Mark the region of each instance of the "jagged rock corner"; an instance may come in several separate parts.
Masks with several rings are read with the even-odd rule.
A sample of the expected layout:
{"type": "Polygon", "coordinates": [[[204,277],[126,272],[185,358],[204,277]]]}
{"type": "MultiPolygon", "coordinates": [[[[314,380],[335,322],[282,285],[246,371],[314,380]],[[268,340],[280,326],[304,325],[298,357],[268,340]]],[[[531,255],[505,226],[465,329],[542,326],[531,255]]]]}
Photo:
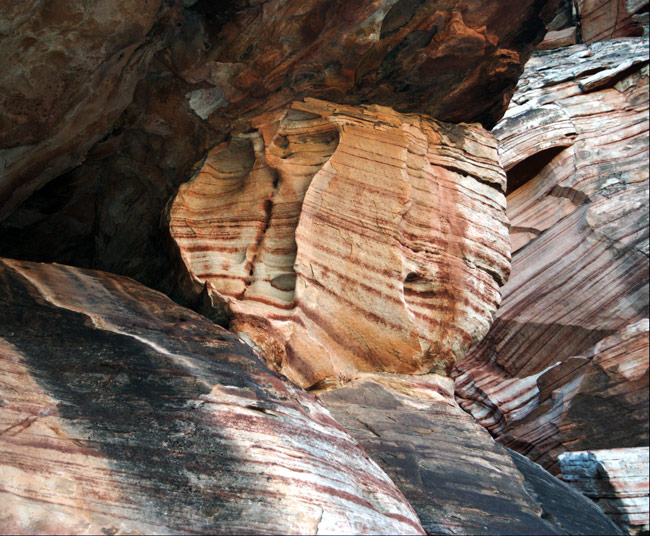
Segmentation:
{"type": "Polygon", "coordinates": [[[644,0],[525,0],[515,3],[489,1],[339,0],[148,0],[0,3],[0,534],[648,534],[648,2],[644,0]]]}

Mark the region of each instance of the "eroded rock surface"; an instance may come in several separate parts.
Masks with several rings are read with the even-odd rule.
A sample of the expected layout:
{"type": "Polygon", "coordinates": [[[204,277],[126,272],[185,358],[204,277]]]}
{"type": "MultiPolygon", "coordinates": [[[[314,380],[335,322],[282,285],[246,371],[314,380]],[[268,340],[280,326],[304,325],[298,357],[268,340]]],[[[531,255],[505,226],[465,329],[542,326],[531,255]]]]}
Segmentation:
{"type": "Polygon", "coordinates": [[[503,290],[504,299],[492,329],[482,343],[460,363],[454,373],[460,404],[502,441],[557,473],[556,456],[565,450],[642,446],[648,441],[648,39],[628,39],[538,53],[530,62],[505,118],[494,131],[500,143],[500,156],[509,178],[508,212],[513,250],[512,276],[503,290]]]}
{"type": "Polygon", "coordinates": [[[225,310],[232,319],[230,327],[259,346],[270,365],[304,387],[336,382],[358,370],[415,373],[435,371],[446,373],[487,331],[500,299],[499,289],[509,274],[509,252],[504,200],[505,176],[498,163],[494,139],[478,125],[449,125],[416,115],[404,115],[382,107],[348,107],[309,99],[282,112],[259,117],[229,141],[211,150],[200,172],[179,190],[170,211],[170,229],[189,275],[188,293],[205,293],[215,310],[225,310]]]}
{"type": "Polygon", "coordinates": [[[238,338],[160,294],[122,277],[63,266],[3,260],[0,265],[0,471],[2,475],[0,530],[4,533],[193,533],[246,534],[267,533],[418,534],[422,531],[416,515],[389,478],[372,462],[315,398],[272,373],[238,338]]]}
{"type": "Polygon", "coordinates": [[[648,26],[648,0],[575,0],[576,6],[579,13],[582,38],[584,43],[592,43],[620,37],[641,36],[644,32],[643,28],[648,26]]]}
{"type": "Polygon", "coordinates": [[[434,375],[404,376],[381,374],[366,374],[356,378],[347,386],[318,394],[335,417],[392,478],[416,510],[428,534],[615,534],[620,532],[593,503],[553,477],[536,464],[524,459],[495,442],[488,433],[457,405],[453,397],[453,384],[450,379],[434,375]]]}
{"type": "Polygon", "coordinates": [[[596,502],[606,514],[629,534],[647,534],[649,530],[649,462],[648,447],[569,452],[562,454],[559,458],[562,479],[596,502]]]}
{"type": "Polygon", "coordinates": [[[80,163],[90,148],[105,136],[132,99],[136,84],[146,74],[151,56],[167,44],[180,18],[179,2],[152,0],[139,1],[127,0],[93,3],[71,0],[60,3],[29,1],[22,2],[3,2],[0,6],[0,46],[2,50],[2,67],[0,71],[0,209],[0,221],[13,211],[32,193],[57,176],[80,163]]]}

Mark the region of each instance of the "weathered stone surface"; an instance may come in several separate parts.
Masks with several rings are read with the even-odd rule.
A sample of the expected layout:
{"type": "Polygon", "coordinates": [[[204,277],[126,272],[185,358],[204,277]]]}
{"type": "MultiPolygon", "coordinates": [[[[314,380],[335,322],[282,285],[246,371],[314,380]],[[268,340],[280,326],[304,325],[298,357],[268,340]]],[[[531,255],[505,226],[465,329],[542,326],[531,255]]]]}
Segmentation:
{"type": "Polygon", "coordinates": [[[648,442],[648,66],[648,42],[644,39],[629,39],[539,53],[532,59],[505,118],[494,131],[500,143],[500,156],[509,178],[508,212],[513,252],[512,276],[503,290],[504,298],[491,332],[454,372],[459,403],[503,442],[557,473],[556,456],[565,450],[642,446],[648,442]]]}
{"type": "Polygon", "coordinates": [[[154,53],[165,45],[180,16],[176,2],[120,0],[90,4],[76,0],[61,2],[40,2],[31,0],[23,2],[0,2],[0,47],[2,54],[0,73],[0,215],[0,222],[33,192],[61,173],[80,163],[89,149],[110,131],[113,124],[131,101],[136,84],[146,74],[149,62],[154,53]]]}
{"type": "Polygon", "coordinates": [[[44,262],[55,262],[87,268],[96,268],[131,277],[146,285],[169,294],[173,292],[176,282],[175,267],[168,259],[165,241],[168,231],[160,220],[166,204],[210,147],[222,140],[189,106],[186,95],[192,88],[175,74],[158,54],[150,63],[150,72],[136,87],[133,101],[113,126],[112,132],[89,151],[82,165],[55,179],[30,197],[21,207],[0,223],[0,252],[7,257],[44,262]]]}
{"type": "Polygon", "coordinates": [[[216,310],[226,310],[232,319],[230,327],[259,346],[270,365],[304,387],[333,383],[359,370],[416,373],[434,370],[446,373],[487,331],[500,299],[499,287],[509,276],[509,253],[503,192],[505,176],[498,164],[494,139],[478,125],[450,125],[415,115],[404,115],[382,107],[349,107],[309,99],[280,113],[259,117],[229,141],[212,150],[199,173],[181,188],[170,210],[170,233],[178,246],[195,295],[204,291],[216,310]]]}
{"type": "Polygon", "coordinates": [[[444,121],[457,122],[481,122],[489,129],[502,116],[524,64],[537,43],[543,38],[546,25],[555,15],[561,0],[523,0],[513,4],[485,0],[421,2],[416,0],[367,0],[351,2],[333,2],[326,0],[291,2],[269,0],[265,2],[245,2],[251,7],[236,14],[224,27],[211,49],[186,59],[188,80],[206,83],[206,89],[218,96],[218,105],[209,119],[218,123],[224,118],[283,108],[293,101],[307,96],[348,104],[368,103],[391,106],[403,112],[425,113],[444,121]]]}
{"type": "Polygon", "coordinates": [[[422,533],[417,517],[387,476],[372,462],[315,398],[272,373],[236,337],[160,294],[123,277],[62,266],[3,260],[0,264],[0,473],[2,477],[0,526],[3,533],[217,533],[221,534],[292,533],[422,533]]]}
{"type": "Polygon", "coordinates": [[[455,403],[451,379],[433,375],[403,376],[380,374],[363,374],[346,386],[319,394],[333,414],[392,478],[416,510],[426,531],[430,534],[613,534],[620,532],[591,502],[553,477],[536,464],[523,460],[494,441],[489,434],[455,403]]]}
{"type": "Polygon", "coordinates": [[[647,534],[649,530],[649,460],[648,447],[569,452],[560,455],[561,478],[595,501],[605,513],[629,534],[647,534]]]}
{"type": "Polygon", "coordinates": [[[590,43],[616,38],[643,35],[643,23],[636,15],[648,11],[648,0],[575,0],[580,19],[581,30],[583,42],[590,43]]]}

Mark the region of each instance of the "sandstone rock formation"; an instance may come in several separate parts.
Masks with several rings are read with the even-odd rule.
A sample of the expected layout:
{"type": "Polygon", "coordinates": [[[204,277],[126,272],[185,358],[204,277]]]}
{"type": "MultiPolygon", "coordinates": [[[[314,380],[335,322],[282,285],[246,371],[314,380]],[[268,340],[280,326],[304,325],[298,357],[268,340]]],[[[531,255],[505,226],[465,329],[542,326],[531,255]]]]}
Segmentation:
{"type": "Polygon", "coordinates": [[[644,35],[643,26],[647,27],[648,0],[574,0],[580,17],[580,24],[583,43],[591,43],[615,38],[644,35]]]}
{"type": "MultiPolygon", "coordinates": [[[[176,266],[169,262],[165,249],[166,229],[160,223],[162,208],[210,148],[227,138],[234,119],[288,106],[294,100],[310,95],[351,104],[365,103],[391,105],[403,111],[426,112],[453,122],[480,121],[491,127],[502,115],[526,60],[544,33],[544,24],[553,18],[560,0],[525,0],[509,6],[497,2],[448,0],[433,3],[408,0],[357,1],[303,0],[299,2],[186,0],[156,11],[159,0],[140,4],[125,0],[95,9],[76,27],[81,1],[66,2],[69,17],[49,13],[34,0],[14,6],[0,7],[0,46],[4,54],[21,65],[0,69],[0,86],[9,97],[26,91],[16,72],[46,65],[38,73],[41,86],[29,89],[37,99],[22,123],[26,138],[12,134],[11,156],[21,154],[19,162],[0,168],[0,191],[11,197],[6,206],[0,193],[0,222],[35,190],[58,175],[55,184],[37,191],[0,226],[0,252],[6,256],[94,268],[124,274],[182,300],[174,287],[176,266]],[[93,76],[84,78],[85,67],[94,65],[104,32],[112,32],[118,23],[122,25],[102,51],[110,56],[93,76]],[[66,79],[64,100],[58,91],[37,93],[45,86],[55,85],[66,79]],[[120,53],[113,42],[131,47],[116,65],[120,53]],[[145,22],[156,17],[154,26],[146,36],[145,22]],[[41,136],[42,152],[28,136],[41,136]],[[51,114],[37,105],[41,101],[52,104],[51,114]],[[100,89],[93,88],[96,76],[103,77],[100,89]],[[32,37],[30,24],[41,28],[32,37]],[[29,20],[17,11],[33,14],[29,20]],[[138,48],[138,35],[145,44],[138,48]]],[[[7,118],[18,111],[13,97],[0,106],[7,118]]]]}
{"type": "Polygon", "coordinates": [[[503,303],[488,337],[453,371],[460,404],[503,442],[557,473],[556,457],[565,450],[600,449],[648,445],[648,39],[627,39],[537,53],[526,69],[507,115],[494,131],[500,145],[500,156],[509,178],[508,212],[513,253],[512,276],[503,290],[503,303]]]}
{"type": "Polygon", "coordinates": [[[86,2],[71,0],[62,3],[29,1],[22,2],[1,2],[0,7],[0,48],[2,52],[0,75],[0,215],[0,222],[14,210],[33,192],[57,176],[82,162],[89,149],[111,131],[112,126],[132,100],[136,84],[146,74],[151,57],[167,44],[179,18],[179,1],[169,2],[160,0],[99,2],[88,6],[86,2]]]}
{"type": "Polygon", "coordinates": [[[589,500],[564,485],[538,466],[494,442],[487,432],[456,404],[453,397],[453,382],[448,378],[433,375],[405,376],[382,374],[363,374],[346,386],[318,394],[334,416],[380,465],[401,489],[418,514],[425,530],[430,534],[592,534],[618,534],[618,530],[589,500]]]}
{"type": "Polygon", "coordinates": [[[498,165],[495,140],[478,125],[449,125],[416,115],[403,115],[381,107],[349,107],[309,99],[304,103],[295,102],[288,110],[255,119],[229,141],[212,149],[197,176],[182,186],[170,210],[170,227],[196,294],[205,291],[214,307],[228,312],[233,330],[249,338],[261,351],[271,366],[304,387],[335,383],[358,370],[408,373],[447,372],[487,331],[500,299],[499,288],[509,276],[509,253],[504,201],[505,175],[498,165]]]}
{"type": "Polygon", "coordinates": [[[235,336],[159,294],[123,277],[62,266],[4,260],[0,262],[0,472],[2,476],[0,533],[63,533],[67,534],[132,533],[342,533],[346,534],[379,533],[422,534],[418,518],[387,476],[364,453],[315,398],[272,373],[235,336]]]}
{"type": "Polygon", "coordinates": [[[592,451],[579,451],[563,453],[559,458],[562,479],[595,501],[605,513],[629,534],[647,534],[649,530],[649,502],[648,498],[649,476],[649,463],[648,446],[639,448],[598,450],[592,451]]]}

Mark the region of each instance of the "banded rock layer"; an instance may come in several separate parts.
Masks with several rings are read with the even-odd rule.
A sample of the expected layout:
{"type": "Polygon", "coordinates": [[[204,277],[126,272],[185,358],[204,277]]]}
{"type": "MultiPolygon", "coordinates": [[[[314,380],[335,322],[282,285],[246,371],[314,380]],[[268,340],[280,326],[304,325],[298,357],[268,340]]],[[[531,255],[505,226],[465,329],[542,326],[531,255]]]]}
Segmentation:
{"type": "Polygon", "coordinates": [[[649,530],[649,452],[647,447],[568,452],[560,455],[561,478],[596,502],[606,514],[629,534],[647,534],[649,530]]]}
{"type": "Polygon", "coordinates": [[[416,516],[394,484],[367,456],[315,398],[272,373],[237,337],[154,291],[123,277],[62,266],[0,259],[0,475],[0,532],[8,534],[193,533],[228,534],[332,534],[423,533],[416,516]]]}
{"type": "Polygon", "coordinates": [[[359,370],[404,373],[447,372],[487,331],[500,300],[499,289],[509,274],[509,252],[505,211],[505,175],[498,164],[494,139],[478,125],[448,125],[417,115],[403,115],[383,107],[347,107],[310,99],[279,113],[261,116],[210,152],[200,172],[180,190],[170,209],[170,230],[188,273],[190,294],[205,293],[216,315],[223,310],[231,317],[231,328],[259,347],[270,365],[304,387],[336,383],[359,370]]]}
{"type": "Polygon", "coordinates": [[[505,287],[503,303],[490,333],[453,373],[460,403],[501,441],[557,473],[557,457],[562,451],[642,446],[648,442],[648,102],[648,39],[627,39],[537,53],[528,66],[506,116],[494,132],[500,143],[500,157],[509,177],[508,214],[512,224],[513,275],[505,287]]]}

